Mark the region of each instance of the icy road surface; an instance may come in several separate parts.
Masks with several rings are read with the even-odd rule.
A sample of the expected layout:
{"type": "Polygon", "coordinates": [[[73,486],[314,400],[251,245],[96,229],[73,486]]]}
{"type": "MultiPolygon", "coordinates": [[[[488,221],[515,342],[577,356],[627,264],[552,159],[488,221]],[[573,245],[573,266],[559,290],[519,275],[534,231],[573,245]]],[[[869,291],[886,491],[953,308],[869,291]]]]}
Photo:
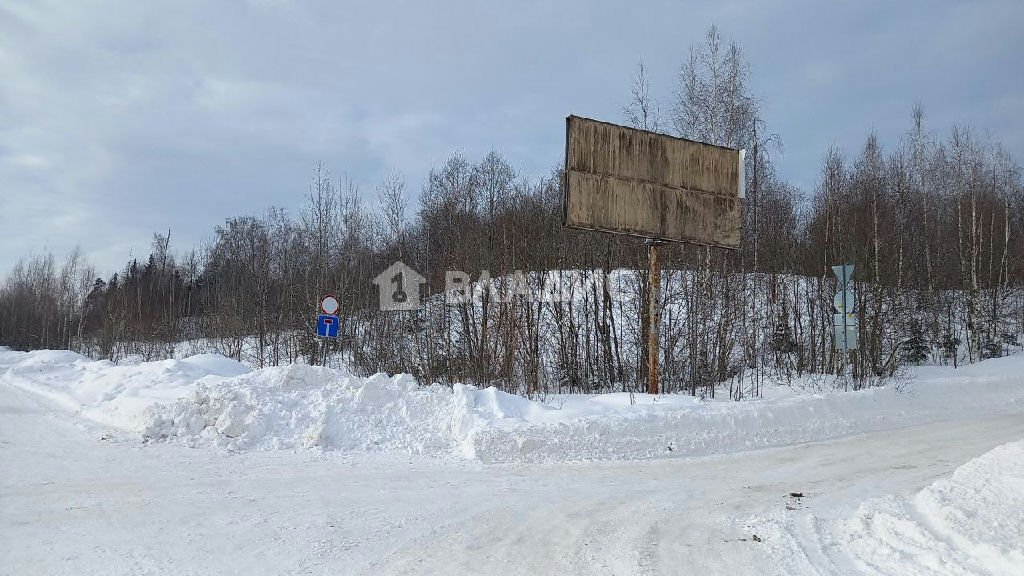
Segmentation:
{"type": "Polygon", "coordinates": [[[910,496],[996,446],[1024,438],[1024,416],[1018,414],[978,417],[807,444],[702,458],[557,465],[483,465],[479,463],[285,450],[228,454],[221,450],[100,440],[105,430],[30,392],[0,384],[0,574],[561,574],[739,574],[832,573],[838,568],[833,560],[826,563],[808,549],[806,561],[780,563],[778,553],[799,554],[802,547],[762,534],[756,542],[748,519],[792,516],[792,524],[854,515],[863,501],[887,495],[910,496]]]}

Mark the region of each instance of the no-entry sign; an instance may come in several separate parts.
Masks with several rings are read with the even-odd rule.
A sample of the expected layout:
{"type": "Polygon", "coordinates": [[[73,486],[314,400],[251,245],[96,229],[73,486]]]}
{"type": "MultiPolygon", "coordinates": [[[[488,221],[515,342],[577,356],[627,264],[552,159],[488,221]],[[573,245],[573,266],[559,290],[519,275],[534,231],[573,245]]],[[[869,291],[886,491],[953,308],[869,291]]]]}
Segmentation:
{"type": "Polygon", "coordinates": [[[323,297],[320,303],[320,307],[324,314],[329,315],[334,315],[340,307],[340,304],[336,296],[330,294],[323,297]]]}

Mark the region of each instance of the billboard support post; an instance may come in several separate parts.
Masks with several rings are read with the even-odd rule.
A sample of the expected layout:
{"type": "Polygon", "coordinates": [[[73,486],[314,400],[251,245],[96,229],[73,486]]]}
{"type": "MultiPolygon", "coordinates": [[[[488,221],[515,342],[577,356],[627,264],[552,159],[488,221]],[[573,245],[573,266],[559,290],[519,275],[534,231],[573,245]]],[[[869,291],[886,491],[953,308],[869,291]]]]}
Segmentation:
{"type": "Polygon", "coordinates": [[[650,239],[646,241],[648,247],[649,279],[648,285],[649,293],[648,324],[649,328],[648,337],[648,394],[659,395],[660,326],[661,314],[661,304],[660,300],[661,292],[661,272],[660,249],[664,242],[657,240],[650,239]]]}

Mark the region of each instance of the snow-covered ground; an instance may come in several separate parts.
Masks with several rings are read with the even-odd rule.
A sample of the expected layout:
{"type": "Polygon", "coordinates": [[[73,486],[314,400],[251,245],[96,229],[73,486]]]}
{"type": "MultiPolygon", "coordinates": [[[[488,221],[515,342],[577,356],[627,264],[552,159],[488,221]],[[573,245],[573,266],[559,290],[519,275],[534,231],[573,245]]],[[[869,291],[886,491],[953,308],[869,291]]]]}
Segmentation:
{"type": "Polygon", "coordinates": [[[766,400],[701,402],[691,398],[612,395],[567,398],[551,406],[491,390],[418,388],[405,377],[356,378],[341,372],[306,366],[256,370],[213,355],[125,366],[94,362],[68,352],[0,353],[0,574],[751,574],[880,573],[1019,574],[1024,558],[1024,356],[994,360],[960,369],[920,368],[908,393],[879,389],[854,393],[778,394],[766,400]]]}

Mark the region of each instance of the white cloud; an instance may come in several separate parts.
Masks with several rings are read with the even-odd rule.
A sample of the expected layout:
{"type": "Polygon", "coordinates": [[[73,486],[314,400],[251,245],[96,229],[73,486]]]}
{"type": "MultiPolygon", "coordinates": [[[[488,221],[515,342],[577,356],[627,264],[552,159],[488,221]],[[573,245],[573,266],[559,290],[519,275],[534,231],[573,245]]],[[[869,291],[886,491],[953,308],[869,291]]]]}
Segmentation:
{"type": "Polygon", "coordinates": [[[778,161],[781,174],[805,186],[813,185],[822,153],[832,141],[855,151],[871,125],[882,127],[883,140],[901,132],[913,103],[922,99],[936,129],[954,120],[988,130],[1021,158],[1024,142],[1019,110],[1024,81],[1012,72],[1023,49],[1024,5],[1013,0],[972,3],[852,4],[830,8],[814,2],[596,3],[579,1],[504,4],[479,2],[339,3],[326,1],[223,3],[197,1],[114,2],[0,1],[0,276],[27,250],[45,245],[61,253],[79,244],[106,273],[120,267],[130,250],[143,257],[153,231],[169,229],[182,250],[198,242],[226,217],[261,212],[271,204],[298,208],[315,163],[327,160],[335,173],[349,172],[370,196],[378,178],[398,168],[414,198],[427,171],[457,149],[474,159],[495,148],[530,176],[546,174],[562,154],[566,113],[619,120],[635,62],[642,54],[666,109],[679,63],[711,22],[742,43],[754,69],[754,88],[764,101],[768,125],[784,138],[786,155],[778,161]]]}

